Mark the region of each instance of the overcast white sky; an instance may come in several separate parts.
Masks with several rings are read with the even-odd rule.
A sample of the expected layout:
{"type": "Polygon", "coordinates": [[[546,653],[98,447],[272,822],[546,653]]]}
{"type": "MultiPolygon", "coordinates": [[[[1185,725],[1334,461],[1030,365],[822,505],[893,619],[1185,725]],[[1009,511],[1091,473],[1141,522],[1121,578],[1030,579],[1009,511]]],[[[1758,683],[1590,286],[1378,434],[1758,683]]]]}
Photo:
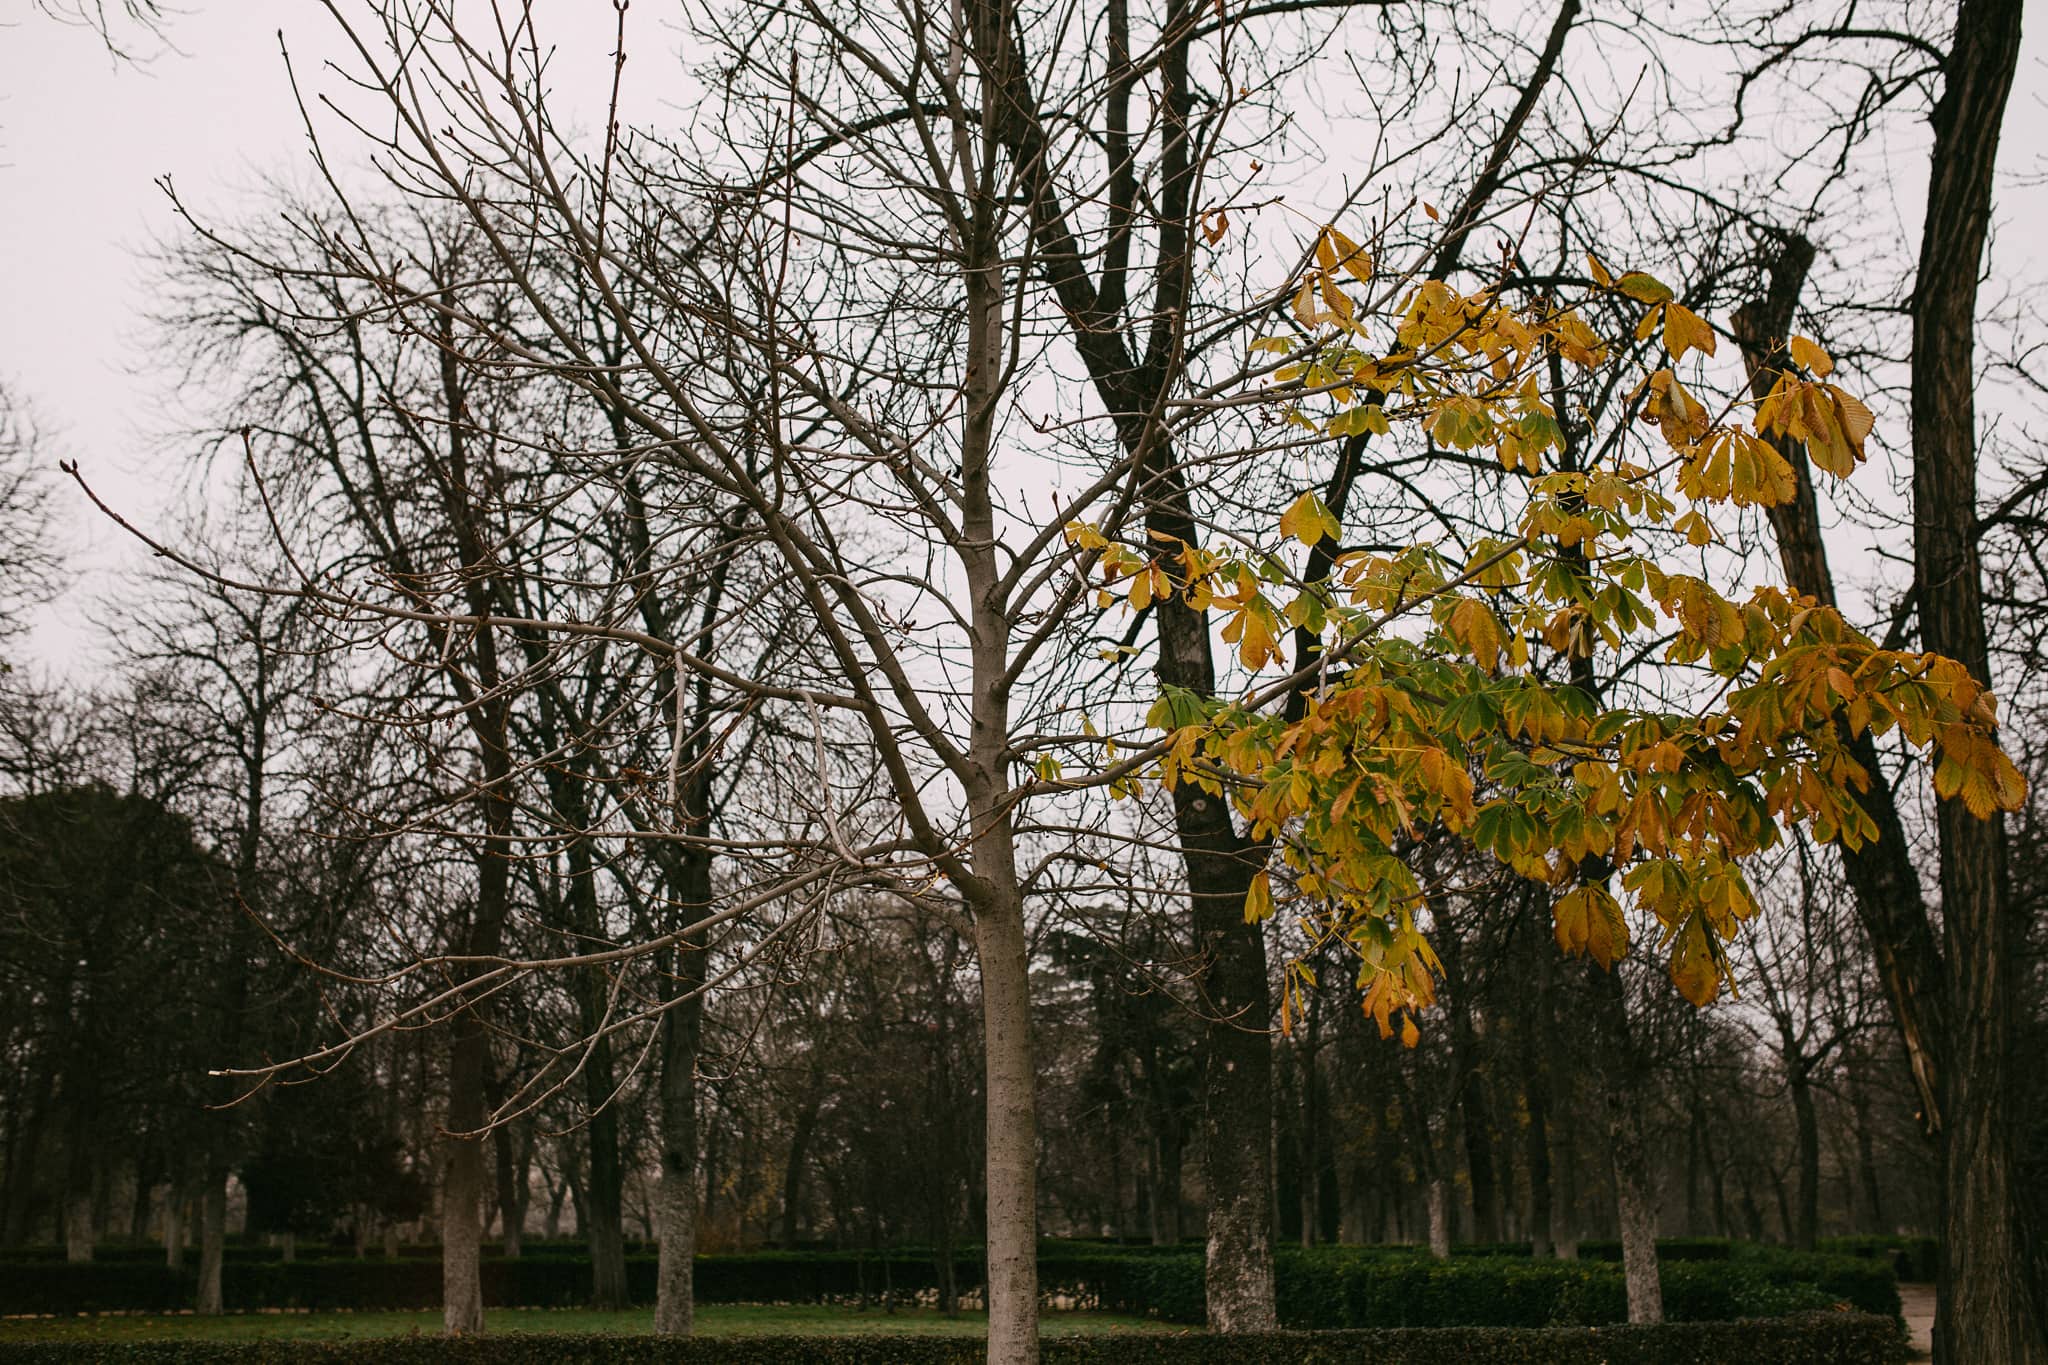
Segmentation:
{"type": "MultiPolygon", "coordinates": [[[[174,422],[145,326],[151,275],[142,252],[173,223],[155,178],[170,174],[189,200],[227,212],[265,171],[302,173],[304,142],[279,49],[279,26],[308,86],[333,88],[319,63],[338,41],[334,23],[313,0],[189,0],[167,27],[167,44],[137,43],[155,54],[139,65],[116,62],[92,32],[52,20],[28,0],[0,0],[0,379],[28,402],[49,435],[48,456],[78,459],[95,482],[145,518],[168,503],[178,462],[165,448],[164,435],[174,422]]],[[[2048,219],[2048,120],[2042,75],[2048,47],[2048,5],[2030,5],[2028,39],[2002,157],[2008,191],[2000,203],[1999,274],[2048,275],[2040,223],[2048,219]]],[[[82,586],[48,612],[14,658],[61,673],[91,666],[93,632],[79,614],[135,554],[115,531],[64,496],[82,586]]],[[[613,38],[612,6],[602,0],[551,0],[541,12],[561,48],[557,87],[590,125],[598,122],[613,38]]],[[[661,26],[661,5],[645,3],[630,10],[629,49],[642,55],[625,82],[627,120],[659,114],[665,92],[651,87],[677,70],[661,58],[676,42],[661,26]]],[[[1900,171],[1913,179],[1913,202],[1926,171],[1918,162],[1900,171]]]]}

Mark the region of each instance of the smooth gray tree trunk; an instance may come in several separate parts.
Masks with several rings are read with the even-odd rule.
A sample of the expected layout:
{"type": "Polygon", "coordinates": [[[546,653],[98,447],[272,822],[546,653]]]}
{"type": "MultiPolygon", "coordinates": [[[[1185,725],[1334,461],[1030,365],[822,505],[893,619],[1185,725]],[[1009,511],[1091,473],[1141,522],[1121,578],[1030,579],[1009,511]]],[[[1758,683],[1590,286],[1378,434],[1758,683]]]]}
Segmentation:
{"type": "Polygon", "coordinates": [[[1021,907],[1012,889],[1010,905],[982,909],[976,918],[984,1010],[987,1125],[987,1257],[990,1365],[1034,1365],[1038,1358],[1037,1326],[1038,1292],[1036,1229],[1036,1074],[1033,1058],[1026,942],[1021,907]]]}
{"type": "Polygon", "coordinates": [[[1427,1189],[1428,1227],[1428,1249],[1432,1257],[1441,1260],[1449,1259],[1452,1247],[1449,1186],[1446,1179],[1438,1177],[1429,1182],[1427,1189]]]}

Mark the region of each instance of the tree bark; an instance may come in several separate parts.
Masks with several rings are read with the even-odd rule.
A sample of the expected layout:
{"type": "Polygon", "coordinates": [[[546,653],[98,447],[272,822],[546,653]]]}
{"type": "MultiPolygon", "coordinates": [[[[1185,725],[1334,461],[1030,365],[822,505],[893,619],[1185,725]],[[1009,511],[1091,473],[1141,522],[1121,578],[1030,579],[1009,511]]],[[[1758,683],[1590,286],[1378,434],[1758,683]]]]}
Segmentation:
{"type": "Polygon", "coordinates": [[[1641,1125],[1641,1072],[1627,1012],[1625,988],[1617,962],[1612,970],[1591,967],[1594,1003],[1606,1058],[1602,1077],[1629,1317],[1632,1325],[1663,1321],[1661,1282],[1656,1246],[1658,1215],[1655,1187],[1644,1146],[1641,1125]]]}
{"type": "MultiPolygon", "coordinates": [[[[1999,1361],[2027,1365],[2048,1361],[2048,1291],[2030,1271],[2038,1236],[2016,1178],[2013,1060],[2015,1025],[2026,1009],[2022,968],[2028,926],[2008,887],[2006,833],[2002,818],[1978,819],[1957,799],[1937,802],[1944,957],[1948,968],[1948,1047],[1942,1061],[1942,1254],[1937,1283],[1936,1359],[1945,1362],[1999,1361]]],[[[1961,0],[1933,123],[1932,169],[1912,307],[1912,404],[1914,549],[1922,643],[1989,681],[1990,667],[1978,542],[1974,349],[1979,274],[1989,225],[1999,138],[2020,48],[2024,0],[1961,0]]]]}
{"type": "Polygon", "coordinates": [[[985,1037],[989,1350],[989,1365],[1030,1365],[1037,1360],[1036,1175],[1035,1070],[1032,1051],[1029,988],[1021,903],[1014,910],[984,909],[976,915],[976,940],[981,966],[985,1037]]]}
{"type": "Polygon", "coordinates": [[[1553,984],[1556,958],[1549,935],[1542,931],[1540,902],[1529,896],[1524,903],[1524,924],[1533,956],[1533,982],[1527,996],[1529,1007],[1517,1031],[1519,1062],[1528,1122],[1524,1137],[1524,1156],[1529,1194],[1529,1233],[1532,1259],[1545,1259],[1556,1254],[1549,1119],[1551,1102],[1549,1073],[1539,1043],[1550,1034],[1553,984]]]}
{"type": "MultiPolygon", "coordinates": [[[[1088,275],[1052,171],[1056,161],[1031,99],[1024,61],[1008,24],[1003,29],[1004,59],[992,65],[1014,74],[999,113],[998,131],[1025,177],[1040,267],[1070,321],[1072,340],[1127,455],[1141,465],[1147,531],[1193,547],[1202,543],[1183,467],[1153,415],[1170,382],[1183,308],[1193,271],[1191,214],[1198,172],[1188,127],[1195,94],[1189,71],[1191,35],[1207,8],[1193,0],[1169,0],[1161,17],[1156,64],[1161,139],[1153,309],[1147,332],[1120,320],[1126,281],[1122,264],[1108,263],[1100,287],[1088,275]]],[[[1262,926],[1244,922],[1243,907],[1253,878],[1266,861],[1267,847],[1238,835],[1226,803],[1185,785],[1173,793],[1176,830],[1185,866],[1201,990],[1209,1018],[1204,1037],[1202,1136],[1209,1210],[1206,1280],[1209,1328],[1221,1332],[1274,1330],[1272,1247],[1273,1104],[1268,1030],[1270,1003],[1262,926]]],[[[1154,607],[1158,680],[1206,698],[1216,694],[1208,621],[1175,593],[1154,607]]],[[[1120,173],[1112,215],[1134,210],[1135,178],[1120,173]]],[[[1110,122],[1120,123],[1134,84],[1117,76],[1110,122]]],[[[1124,139],[1110,153],[1122,166],[1134,155],[1124,139]]]]}
{"type": "Polygon", "coordinates": [[[1889,1235],[1893,1230],[1886,1216],[1873,1139],[1868,1094],[1860,1079],[1861,1058],[1852,1058],[1845,1070],[1852,1117],[1854,1124],[1859,1176],[1867,1215],[1863,1230],[1875,1235],[1889,1235]]]}
{"type": "Polygon", "coordinates": [[[83,1191],[74,1188],[66,1191],[63,1209],[65,1260],[72,1264],[89,1263],[93,1260],[94,1242],[94,1223],[92,1195],[89,1188],[83,1191]]]}
{"type": "Polygon", "coordinates": [[[803,1184],[809,1158],[809,1148],[822,1102],[823,1079],[822,1068],[816,1063],[819,1054],[814,1055],[814,1064],[808,1077],[805,1096],[793,1126],[789,1149],[785,1158],[779,1243],[786,1249],[794,1249],[797,1239],[803,1184]]]}
{"type": "Polygon", "coordinates": [[[497,1203],[501,1218],[500,1246],[503,1257],[517,1259],[522,1255],[524,1223],[528,1200],[526,1185],[527,1172],[514,1149],[521,1136],[510,1123],[496,1128],[492,1134],[497,1203]]]}
{"type": "MultiPolygon", "coordinates": [[[[1460,1117],[1473,1211],[1472,1241],[1483,1243],[1495,1243],[1501,1241],[1501,1205],[1496,1177],[1491,1109],[1479,1067],[1468,1060],[1459,1092],[1460,1117]]],[[[1468,1026],[1467,1051],[1471,1044],[1468,1026]]]]}
{"type": "MultiPolygon", "coordinates": [[[[1870,777],[1868,788],[1850,794],[1880,832],[1857,849],[1837,847],[1898,1028],[1924,1111],[1933,1127],[1940,1108],[1938,1055],[1946,1032],[1942,960],[1893,788],[1870,735],[1846,736],[1851,755],[1870,777]]],[[[1761,400],[1787,371],[1786,344],[1815,248],[1803,238],[1791,235],[1778,244],[1764,294],[1733,312],[1731,328],[1742,349],[1753,394],[1761,400]]],[[[1771,442],[1795,473],[1795,497],[1767,510],[1789,586],[1825,605],[1836,605],[1837,597],[1821,527],[1811,470],[1802,444],[1780,434],[1771,442]]]]}
{"type": "MultiPolygon", "coordinates": [[[[689,1336],[694,1328],[694,1260],[697,1236],[699,1140],[697,1117],[697,1063],[701,1033],[706,954],[700,946],[687,945],[677,950],[672,970],[679,999],[662,1017],[660,1097],[661,1160],[656,1195],[658,1251],[655,1331],[663,1336],[689,1336]]],[[[685,917],[710,900],[709,859],[686,857],[684,874],[676,882],[685,917]]]]}
{"type": "Polygon", "coordinates": [[[214,1316],[224,1313],[222,1278],[226,1229],[228,1172],[225,1166],[216,1162],[209,1164],[200,1203],[201,1234],[195,1311],[202,1316],[214,1316]]]}
{"type": "Polygon", "coordinates": [[[450,1099],[444,1145],[441,1221],[444,1332],[451,1334],[477,1334],[484,1330],[480,1264],[482,1233],[481,1213],[485,1187],[483,1137],[473,1135],[485,1123],[484,1075],[488,1036],[480,1019],[466,1011],[452,1025],[450,1060],[450,1099]]]}
{"type": "Polygon", "coordinates": [[[1798,1172],[1796,1223],[1792,1231],[1793,1246],[1802,1251],[1816,1250],[1818,1240],[1820,1169],[1820,1134],[1809,1066],[1795,1055],[1788,1077],[1788,1086],[1794,1109],[1798,1172]]]}
{"type": "Polygon", "coordinates": [[[1448,1260],[1452,1249],[1451,1205],[1448,1180],[1440,1175],[1427,1182],[1428,1253],[1437,1260],[1448,1260]]]}
{"type": "Polygon", "coordinates": [[[184,1247],[186,1231],[184,1216],[187,1191],[179,1181],[173,1181],[168,1188],[165,1206],[164,1239],[166,1268],[174,1272],[182,1269],[184,1261],[184,1247]]]}
{"type": "Polygon", "coordinates": [[[609,1045],[601,1039],[593,1049],[586,1071],[591,1092],[602,1088],[602,1096],[591,1102],[604,1105],[591,1115],[586,1131],[590,1144],[590,1188],[587,1206],[588,1225],[583,1229],[592,1266],[592,1307],[601,1310],[623,1309],[628,1301],[625,1264],[623,1213],[623,1174],[619,1153],[619,1126],[616,1106],[607,1102],[613,1081],[609,1045]]]}

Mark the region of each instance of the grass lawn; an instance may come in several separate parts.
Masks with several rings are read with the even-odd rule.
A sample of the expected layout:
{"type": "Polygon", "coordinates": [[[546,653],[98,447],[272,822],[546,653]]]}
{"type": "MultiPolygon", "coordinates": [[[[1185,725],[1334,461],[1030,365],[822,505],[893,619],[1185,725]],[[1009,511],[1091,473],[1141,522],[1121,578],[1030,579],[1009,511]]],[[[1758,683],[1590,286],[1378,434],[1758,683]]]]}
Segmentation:
{"type": "MultiPolygon", "coordinates": [[[[101,1341],[230,1340],[335,1340],[439,1332],[439,1312],[262,1312],[207,1319],[189,1315],[109,1315],[0,1320],[0,1343],[35,1340],[101,1341]]],[[[696,1331],[705,1336],[797,1334],[849,1335],[898,1332],[979,1337],[986,1334],[986,1314],[968,1312],[950,1320],[928,1309],[899,1310],[894,1314],[829,1306],[705,1305],[696,1310],[696,1331]]],[[[490,1309],[487,1313],[488,1331],[645,1334],[652,1332],[652,1309],[618,1311],[490,1309]]],[[[1143,1318],[1112,1314],[1075,1312],[1044,1314],[1040,1323],[1045,1334],[1155,1333],[1185,1329],[1143,1318]]]]}

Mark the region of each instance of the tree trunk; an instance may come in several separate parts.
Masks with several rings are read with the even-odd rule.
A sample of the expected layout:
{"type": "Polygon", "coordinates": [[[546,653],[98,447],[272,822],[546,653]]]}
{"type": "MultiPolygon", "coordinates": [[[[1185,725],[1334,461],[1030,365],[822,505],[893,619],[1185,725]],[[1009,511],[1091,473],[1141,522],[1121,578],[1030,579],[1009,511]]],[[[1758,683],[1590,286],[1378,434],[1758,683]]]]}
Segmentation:
{"type": "Polygon", "coordinates": [[[1893,1230],[1886,1214],[1874,1147],[1868,1095],[1860,1080],[1860,1059],[1853,1059],[1846,1069],[1848,1094],[1854,1123],[1859,1174],[1867,1217],[1863,1230],[1874,1235],[1889,1235],[1893,1230]]]}
{"type": "Polygon", "coordinates": [[[186,1227],[184,1215],[187,1190],[175,1180],[168,1186],[164,1219],[165,1267],[174,1272],[183,1270],[186,1227]]]}
{"type": "MultiPolygon", "coordinates": [[[[1996,1361],[2032,1365],[2048,1360],[2048,1291],[2029,1270],[2038,1235],[2016,1179],[2012,1072],[2015,1023],[2026,1011],[2022,968],[2027,925],[2007,886],[2006,830],[2001,818],[1978,819],[1956,798],[1937,802],[1944,957],[1948,968],[1948,1046],[1942,1060],[1942,1230],[1934,1353],[1941,1362],[1996,1361]]],[[[1933,123],[1932,169],[1912,307],[1912,407],[1914,547],[1922,643],[1959,661],[1980,679],[1990,679],[1978,537],[1974,346],[1979,274],[1990,217],[1999,137],[2020,49],[2024,0],[1961,0],[1933,123]]]]}
{"type": "Polygon", "coordinates": [[[1619,962],[1610,970],[1591,967],[1594,1001],[1604,1054],[1604,1096],[1630,1323],[1658,1323],[1664,1319],[1656,1240],[1658,1218],[1656,1194],[1641,1131],[1640,1077],[1619,962]]]}
{"type": "Polygon", "coordinates": [[[1032,1365],[1037,1360],[1036,1151],[1035,1070],[1032,1045],[1027,957],[1021,905],[1012,886],[1007,905],[978,907],[976,918],[977,949],[981,964],[986,1060],[987,1256],[990,1365],[1032,1365]]]}
{"type": "Polygon", "coordinates": [[[1447,1260],[1451,1254],[1452,1238],[1450,1198],[1448,1181],[1441,1175],[1430,1180],[1427,1187],[1428,1235],[1428,1253],[1437,1260],[1447,1260]]]}
{"type": "Polygon", "coordinates": [[[446,1131],[441,1206],[441,1235],[444,1331],[450,1334],[475,1334],[484,1331],[480,1262],[482,1234],[481,1215],[485,1189],[483,1137],[471,1135],[485,1123],[484,1076],[489,1037],[473,1011],[460,1015],[452,1025],[450,1068],[450,1099],[446,1131]]]}
{"type": "Polygon", "coordinates": [[[1801,1251],[1813,1251],[1817,1248],[1819,1189],[1821,1180],[1820,1135],[1811,1079],[1805,1063],[1801,1060],[1790,1068],[1788,1084],[1794,1108],[1798,1169],[1797,1214],[1792,1234],[1793,1245],[1801,1251]]]}
{"type": "Polygon", "coordinates": [[[1154,1223],[1153,1242],[1162,1245],[1178,1245],[1183,1237],[1181,1213],[1184,1154],[1182,1122],[1179,1114],[1165,1115],[1158,1134],[1154,1183],[1151,1195],[1154,1223]]]}
{"type": "MultiPolygon", "coordinates": [[[[658,1250],[655,1332],[667,1336],[689,1336],[694,1328],[694,1261],[697,1239],[699,1140],[697,1117],[697,1068],[703,1010],[702,987],[706,979],[706,952],[700,945],[687,944],[674,951],[668,969],[679,997],[661,1017],[659,1110],[661,1155],[655,1198],[658,1250]]],[[[668,873],[685,923],[693,922],[710,903],[712,892],[709,856],[685,854],[668,873]]]]}
{"type": "Polygon", "coordinates": [[[1633,1325],[1663,1322],[1661,1279],[1656,1246],[1657,1219],[1656,1206],[1639,1129],[1639,1121],[1632,1100],[1621,1107],[1611,1121],[1617,1199],[1629,1320],[1633,1325]]]}
{"type": "Polygon", "coordinates": [[[616,1106],[606,1102],[613,1084],[608,1044],[601,1039],[593,1049],[586,1070],[593,1093],[601,1088],[603,1097],[592,1102],[605,1105],[592,1114],[585,1130],[590,1144],[590,1188],[586,1208],[589,1220],[584,1230],[592,1267],[592,1307],[601,1310],[616,1310],[627,1306],[623,1216],[623,1175],[619,1153],[618,1116],[616,1106]]]}
{"type": "Polygon", "coordinates": [[[1528,1113],[1524,1152],[1527,1169],[1529,1219],[1528,1227],[1532,1259],[1545,1259],[1554,1255],[1552,1192],[1547,1087],[1532,1069],[1525,1072],[1525,1097],[1528,1113]]]}
{"type": "Polygon", "coordinates": [[[1701,1135],[1702,1147],[1709,1178],[1715,1234],[1724,1237],[1734,1236],[1726,1198],[1726,1182],[1724,1166],[1715,1154],[1711,1129],[1703,1124],[1701,1135]]]}
{"type": "Polygon", "coordinates": [[[202,1316],[221,1315],[224,1311],[223,1287],[222,1283],[227,1215],[227,1190],[228,1172],[222,1164],[209,1164],[200,1203],[201,1236],[195,1311],[202,1316]]]}
{"type": "MultiPolygon", "coordinates": [[[[1246,923],[1242,910],[1253,878],[1267,861],[1268,847],[1239,836],[1226,804],[1184,784],[1173,792],[1175,825],[1184,861],[1206,1024],[1203,1043],[1202,1130],[1208,1210],[1206,1285],[1209,1328],[1219,1332],[1273,1331],[1273,1104],[1268,1030],[1271,1010],[1262,926],[1246,923]]],[[[1208,10],[1196,0],[1170,0],[1161,19],[1155,70],[1161,89],[1155,107],[1162,125],[1159,192],[1153,213],[1159,224],[1154,321],[1126,329],[1119,305],[1099,293],[1075,245],[1045,132],[1030,101],[1026,64],[1011,50],[1002,63],[1021,93],[1005,102],[998,130],[1028,183],[1040,267],[1070,319],[1073,343],[1129,457],[1141,461],[1146,530],[1192,548],[1202,543],[1187,479],[1168,434],[1151,419],[1171,379],[1182,301],[1193,276],[1192,225],[1199,175],[1190,128],[1196,94],[1189,61],[1197,23],[1208,10]]],[[[1208,619],[1173,592],[1152,612],[1158,643],[1156,674],[1162,685],[1214,697],[1216,682],[1208,619]]],[[[1123,63],[1116,98],[1129,102],[1128,32],[1111,40],[1123,63]]],[[[1113,297],[1125,288],[1120,271],[1103,284],[1113,297]]]]}
{"type": "Polygon", "coordinates": [[[1534,958],[1533,985],[1528,995],[1529,1008],[1516,1031],[1522,1085],[1528,1121],[1524,1136],[1524,1155],[1529,1195],[1529,1231],[1532,1259],[1544,1259],[1555,1254],[1550,1123],[1550,1077],[1539,1045],[1551,1028],[1552,995],[1556,958],[1549,933],[1543,931],[1538,897],[1526,897],[1523,923],[1534,958]]]}
{"type": "Polygon", "coordinates": [[[1482,1243],[1496,1243],[1502,1240],[1500,1202],[1496,1178],[1490,1107],[1478,1066],[1468,1066],[1459,1094],[1465,1153],[1470,1184],[1474,1219],[1471,1240],[1482,1243]]]}
{"type": "Polygon", "coordinates": [[[794,1125],[784,1168],[781,1217],[780,1244],[786,1249],[794,1249],[797,1241],[803,1183],[809,1157],[809,1148],[822,1100],[822,1071],[815,1063],[811,1070],[805,1098],[794,1125]]]}
{"type": "Polygon", "coordinates": [[[1775,1163],[1768,1164],[1780,1220],[1780,1241],[1789,1243],[1794,1234],[1795,1220],[1791,1200],[1783,1174],[1775,1163]]]}
{"type": "Polygon", "coordinates": [[[65,1257],[68,1263],[89,1263],[93,1260],[94,1242],[92,1194],[88,1191],[74,1190],[67,1191],[64,1203],[63,1216],[65,1257]]]}
{"type": "Polygon", "coordinates": [[[1579,1205],[1578,1155],[1573,1131],[1583,1120],[1574,1114],[1568,1089],[1565,1102],[1558,1110],[1559,1123],[1554,1130],[1552,1169],[1555,1183],[1550,1232],[1554,1255],[1561,1260],[1577,1260],[1582,1217],[1579,1205]]]}
{"type": "Polygon", "coordinates": [[[522,1255],[524,1223],[527,1202],[523,1188],[525,1171],[520,1170],[514,1148],[520,1137],[508,1123],[494,1130],[492,1137],[498,1207],[502,1218],[501,1253],[505,1258],[517,1259],[522,1255]]]}
{"type": "MultiPolygon", "coordinates": [[[[1837,846],[1891,1008],[1926,1115],[1939,1114],[1938,1057],[1946,1032],[1942,961],[1894,791],[1873,741],[1867,733],[1846,738],[1851,757],[1872,777],[1867,789],[1851,795],[1878,828],[1878,836],[1855,849],[1837,846]]],[[[1779,243],[1765,294],[1733,312],[1730,325],[1743,351],[1753,394],[1761,400],[1786,372],[1786,343],[1815,248],[1795,235],[1779,243]]],[[[1789,586],[1827,606],[1838,602],[1804,445],[1781,435],[1771,441],[1795,473],[1795,497],[1767,509],[1789,586]]]]}

